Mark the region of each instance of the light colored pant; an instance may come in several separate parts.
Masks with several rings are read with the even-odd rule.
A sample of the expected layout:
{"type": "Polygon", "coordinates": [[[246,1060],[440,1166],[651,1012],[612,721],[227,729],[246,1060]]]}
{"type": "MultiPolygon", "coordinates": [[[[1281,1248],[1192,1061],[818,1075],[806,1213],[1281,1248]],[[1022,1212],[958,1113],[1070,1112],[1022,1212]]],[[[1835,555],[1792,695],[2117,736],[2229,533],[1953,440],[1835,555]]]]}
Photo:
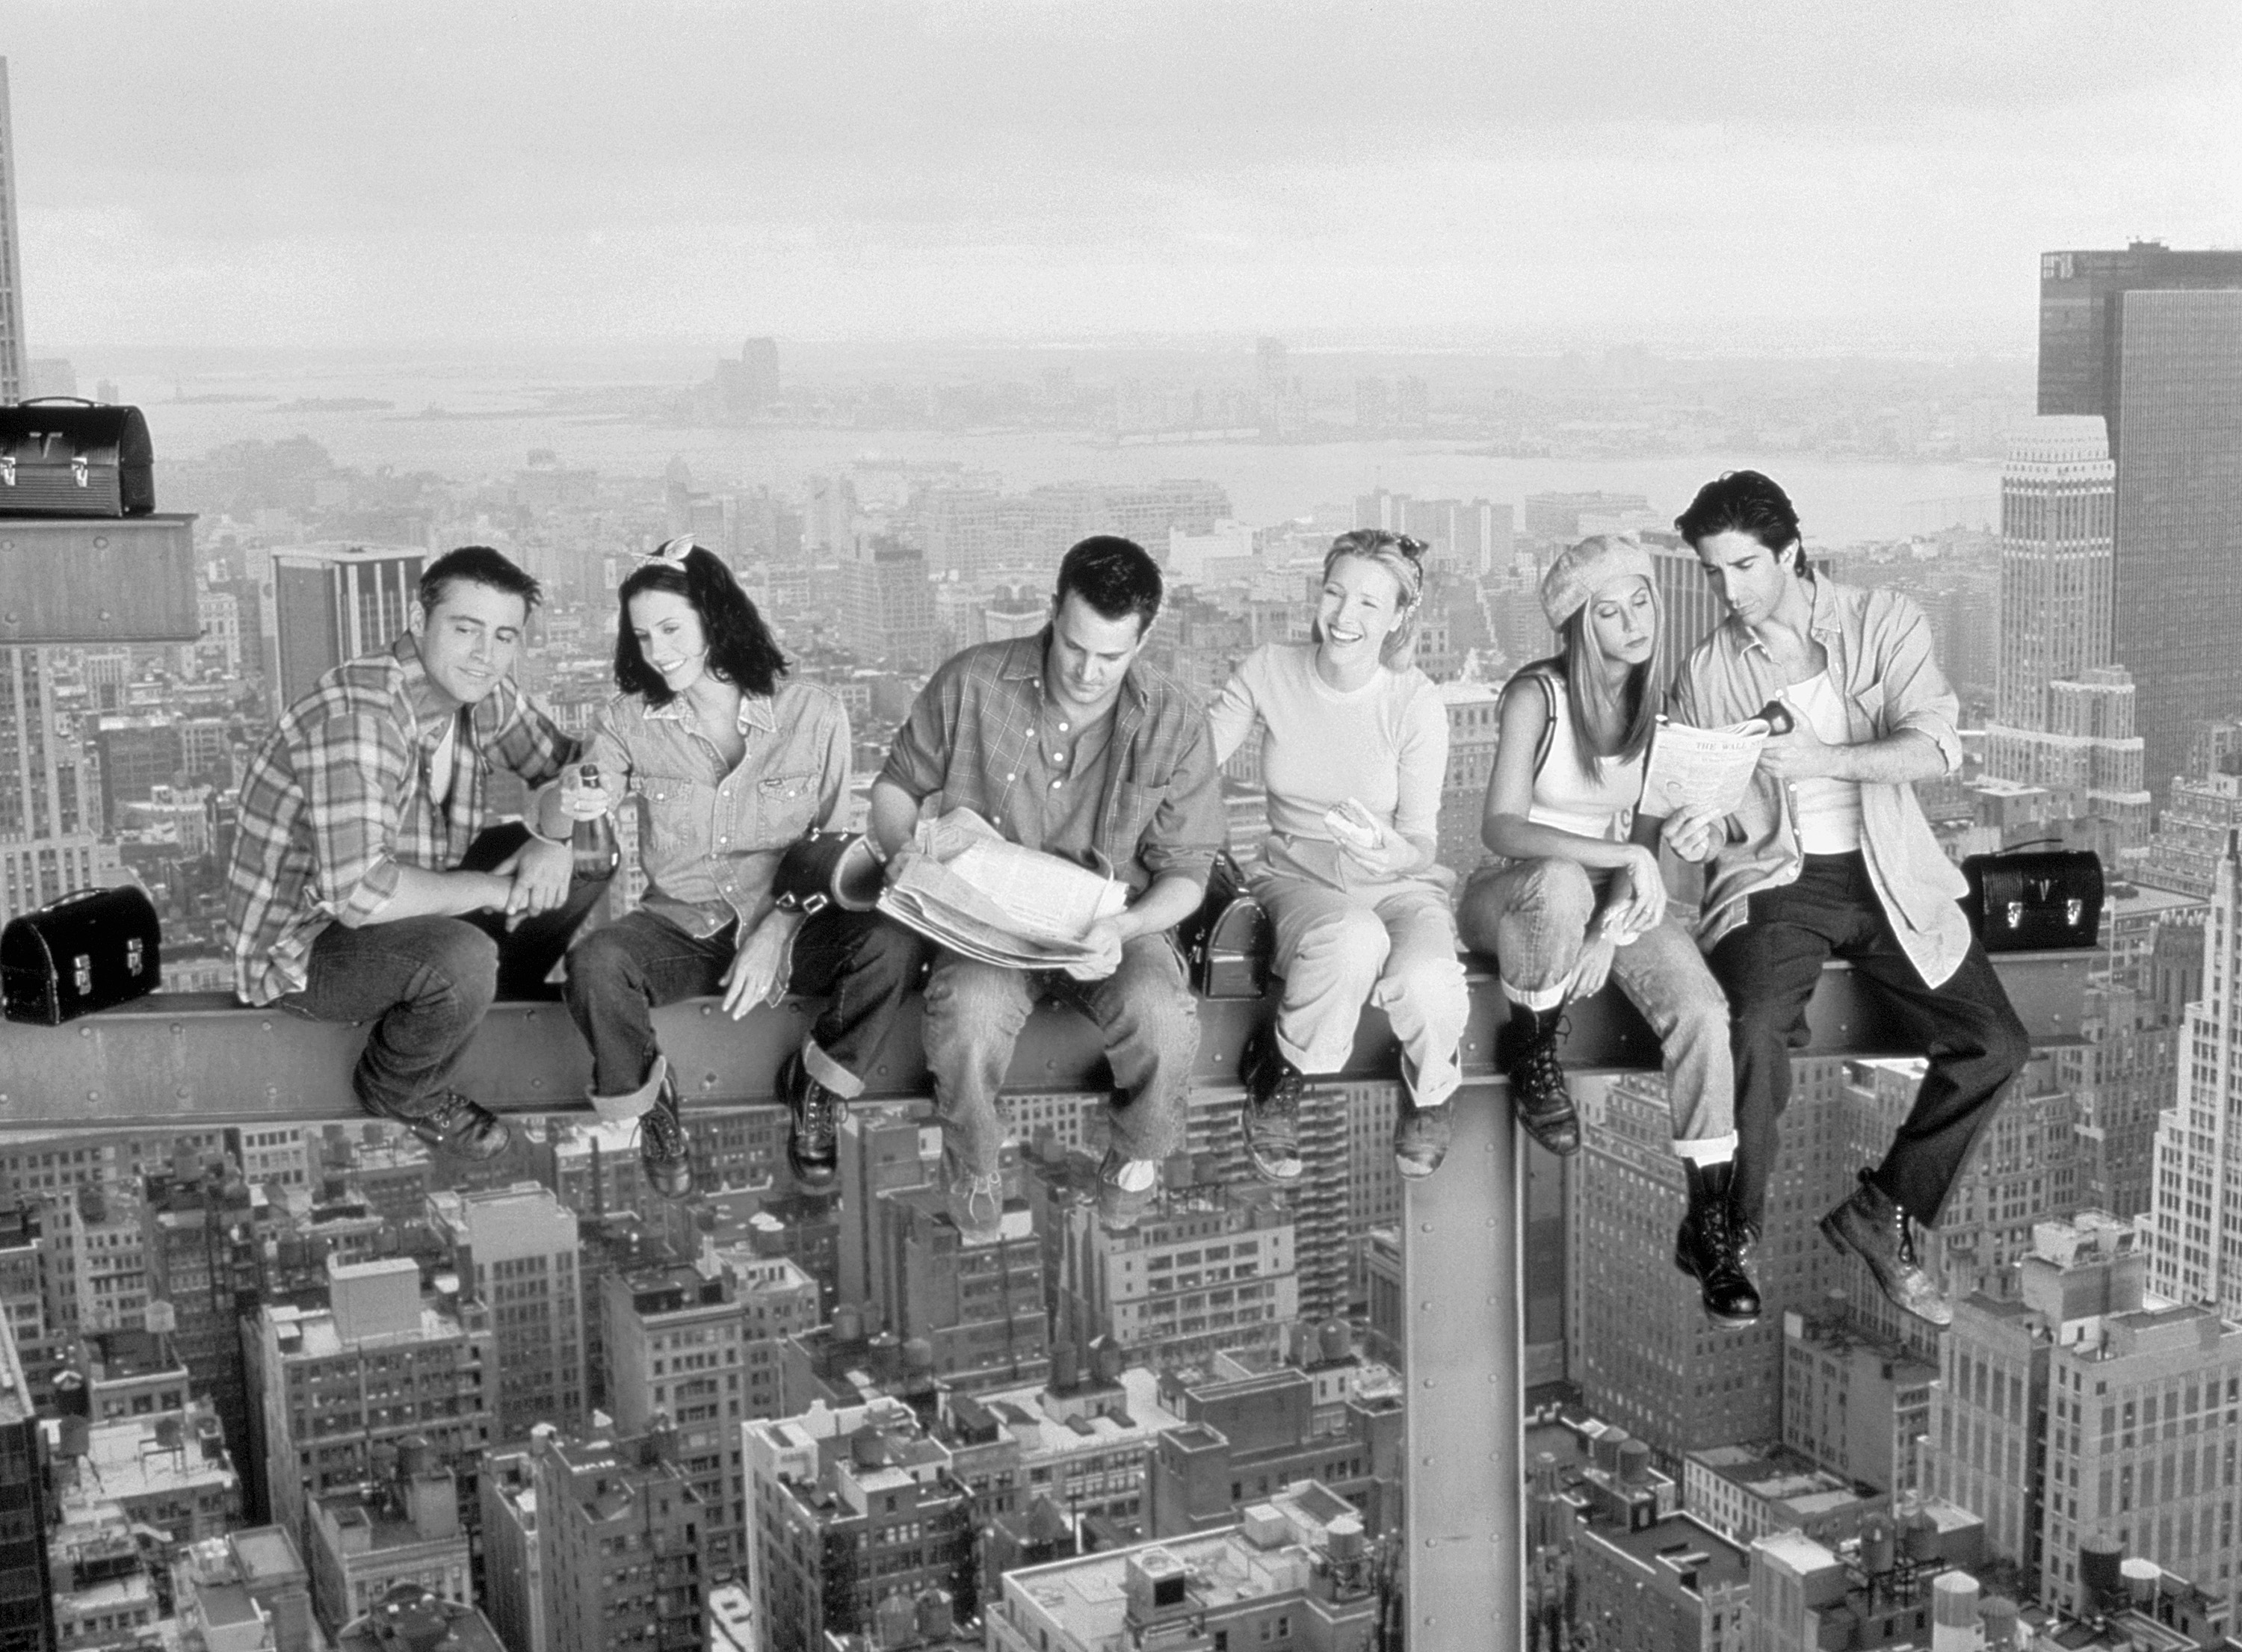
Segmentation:
{"type": "Polygon", "coordinates": [[[1469,1013],[1468,992],[1447,889],[1423,879],[1368,880],[1347,888],[1265,864],[1252,879],[1252,893],[1269,915],[1274,933],[1275,967],[1285,981],[1277,1024],[1279,1051],[1304,1074],[1340,1071],[1353,1049],[1361,1009],[1367,1001],[1385,1010],[1411,1071],[1418,1105],[1433,1107],[1447,1100],[1460,1084],[1458,1051],[1469,1013]]]}
{"type": "MultiPolygon", "coordinates": [[[[1658,926],[1614,951],[1609,976],[1661,1038],[1675,1143],[1708,1145],[1735,1142],[1734,1087],[1728,1005],[1689,933],[1669,914],[1658,926]]],[[[1598,904],[1598,888],[1587,870],[1569,859],[1545,859],[1498,863],[1480,868],[1469,878],[1459,907],[1459,926],[1467,946],[1495,957],[1505,990],[1516,1002],[1552,1007],[1567,996],[1598,904]]]]}
{"type": "Polygon", "coordinates": [[[997,1099],[1020,1033],[1038,1000],[1053,998],[1088,1015],[1099,1027],[1117,1090],[1108,1105],[1111,1141],[1130,1160],[1164,1160],[1184,1148],[1187,1092],[1199,1044],[1197,1007],[1170,932],[1124,942],[1119,968],[1104,980],[1077,981],[1062,973],[1001,968],[945,952],[938,955],[923,993],[923,1040],[937,1115],[943,1124],[944,1163],[951,1175],[995,1174],[1006,1130],[997,1099]]]}

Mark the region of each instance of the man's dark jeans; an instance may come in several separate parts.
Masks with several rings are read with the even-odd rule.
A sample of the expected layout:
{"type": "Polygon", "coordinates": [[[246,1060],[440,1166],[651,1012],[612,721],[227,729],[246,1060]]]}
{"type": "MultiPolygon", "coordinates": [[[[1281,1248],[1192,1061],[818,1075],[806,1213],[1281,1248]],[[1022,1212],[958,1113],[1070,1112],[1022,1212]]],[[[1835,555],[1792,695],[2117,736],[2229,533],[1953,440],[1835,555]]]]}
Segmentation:
{"type": "MultiPolygon", "coordinates": [[[[587,935],[569,955],[567,1000],[570,1012],[594,1052],[595,1094],[621,1096],[642,1087],[650,1074],[657,1049],[651,1010],[687,998],[717,994],[737,945],[737,924],[697,939],[664,919],[642,910],[587,935]]],[[[829,906],[805,920],[794,938],[789,988],[797,994],[829,996],[810,1033],[820,1057],[810,1060],[811,1075],[845,1099],[857,1094],[870,1061],[921,974],[927,947],[918,935],[876,913],[853,913],[829,906]]]]}
{"type": "Polygon", "coordinates": [[[1935,1221],[1978,1135],[1990,1120],[2003,1087],[2030,1056],[2029,1040],[1981,946],[1974,942],[1955,975],[1934,988],[1925,983],[1901,946],[1883,912],[1860,853],[1807,857],[1796,882],[1750,896],[1748,921],[1717,942],[1708,960],[1732,1007],[1739,1150],[1733,1188],[1734,1208],[1742,1219],[1761,1226],[1768,1184],[1780,1149],[1778,1122],[1790,1094],[1790,1051],[1808,1041],[1805,1012],[1826,960],[1843,957],[1883,996],[1930,1063],[1915,1100],[1872,1180],[1918,1222],[1935,1221]]]}
{"type": "MultiPolygon", "coordinates": [[[[332,923],[316,937],[308,957],[306,987],[277,1001],[282,1007],[319,1020],[372,1020],[374,1024],[352,1075],[352,1089],[369,1111],[386,1117],[410,1117],[426,1110],[448,1078],[494,999],[549,999],[554,994],[545,980],[606,884],[578,881],[560,909],[525,919],[509,933],[501,913],[486,911],[464,917],[425,916],[351,928],[332,923]]],[[[514,822],[486,829],[470,846],[460,870],[491,871],[529,840],[526,827],[514,822]]]]}

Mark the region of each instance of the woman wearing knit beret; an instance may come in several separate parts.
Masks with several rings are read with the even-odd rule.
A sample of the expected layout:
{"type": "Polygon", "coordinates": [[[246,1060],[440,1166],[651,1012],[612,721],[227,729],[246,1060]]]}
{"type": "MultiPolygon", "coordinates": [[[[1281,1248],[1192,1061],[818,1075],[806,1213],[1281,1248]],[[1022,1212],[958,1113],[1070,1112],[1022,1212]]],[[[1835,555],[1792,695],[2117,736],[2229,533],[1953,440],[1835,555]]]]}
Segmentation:
{"type": "Polygon", "coordinates": [[[1656,849],[1659,823],[1636,815],[1660,696],[1655,674],[1662,619],[1650,556],[1632,536],[1596,536],[1569,548],[1547,571],[1540,597],[1561,651],[1519,672],[1502,692],[1498,750],[1483,811],[1482,839],[1493,857],[1468,880],[1458,918],[1465,943],[1495,958],[1511,1013],[1496,1052],[1520,1124],[1551,1153],[1568,1155],[1580,1147],[1579,1122],[1557,1052],[1563,1007],[1614,981],[1661,1038],[1676,1152],[1683,1159],[1689,1206],[1676,1240],[1675,1265],[1698,1280],[1707,1314],[1724,1326],[1755,1323],[1761,1308],[1728,1214],[1735,1146],[1728,1007],[1688,929],[1668,916],[1656,849]]]}

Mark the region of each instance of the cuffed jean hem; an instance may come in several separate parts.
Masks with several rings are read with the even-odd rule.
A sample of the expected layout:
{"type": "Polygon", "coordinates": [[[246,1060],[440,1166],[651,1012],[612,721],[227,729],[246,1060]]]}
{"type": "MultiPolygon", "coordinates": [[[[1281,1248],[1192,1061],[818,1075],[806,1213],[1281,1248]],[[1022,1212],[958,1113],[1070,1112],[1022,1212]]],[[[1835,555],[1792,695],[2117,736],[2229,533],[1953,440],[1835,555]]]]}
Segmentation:
{"type": "Polygon", "coordinates": [[[1732,1131],[1722,1136],[1694,1139],[1675,1139],[1671,1145],[1676,1156],[1699,1164],[1728,1162],[1735,1157],[1739,1140],[1737,1134],[1732,1131]]]}

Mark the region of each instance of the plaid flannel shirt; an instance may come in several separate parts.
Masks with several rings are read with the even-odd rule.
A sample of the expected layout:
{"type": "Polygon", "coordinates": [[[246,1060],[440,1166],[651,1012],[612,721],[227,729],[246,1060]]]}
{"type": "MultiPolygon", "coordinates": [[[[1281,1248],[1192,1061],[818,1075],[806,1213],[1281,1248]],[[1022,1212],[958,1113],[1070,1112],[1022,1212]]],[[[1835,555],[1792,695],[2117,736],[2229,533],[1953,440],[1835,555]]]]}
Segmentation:
{"type": "Polygon", "coordinates": [[[453,869],[486,824],[486,772],[493,764],[538,786],[554,779],[576,754],[576,743],[531,706],[509,678],[473,708],[458,742],[448,796],[440,806],[430,793],[429,761],[450,724],[422,725],[413,698],[426,675],[409,632],[383,652],[354,659],[326,673],[312,692],[288,709],[252,755],[241,788],[238,828],[229,867],[227,900],[238,994],[248,1004],[263,1005],[304,988],[312,942],[331,922],[372,916],[395,893],[400,865],[439,872],[453,869]]]}
{"type": "MultiPolygon", "coordinates": [[[[881,777],[922,801],[938,792],[941,809],[971,808],[1012,840],[1030,848],[1042,848],[1042,800],[1026,783],[1030,744],[1036,737],[1044,699],[1042,681],[1049,627],[1038,634],[964,649],[938,668],[898,730],[881,777]]],[[[1111,865],[1114,875],[1140,892],[1163,873],[1181,872],[1204,883],[1228,830],[1206,713],[1182,685],[1139,659],[1128,669],[1117,702],[1093,846],[1111,865]]]]}

